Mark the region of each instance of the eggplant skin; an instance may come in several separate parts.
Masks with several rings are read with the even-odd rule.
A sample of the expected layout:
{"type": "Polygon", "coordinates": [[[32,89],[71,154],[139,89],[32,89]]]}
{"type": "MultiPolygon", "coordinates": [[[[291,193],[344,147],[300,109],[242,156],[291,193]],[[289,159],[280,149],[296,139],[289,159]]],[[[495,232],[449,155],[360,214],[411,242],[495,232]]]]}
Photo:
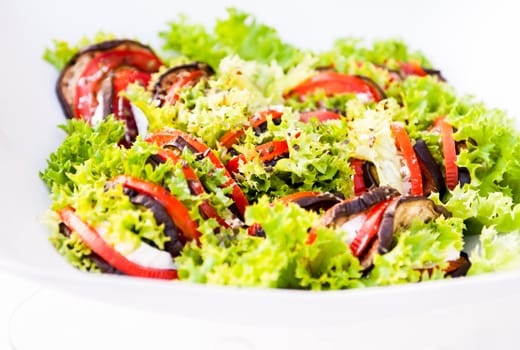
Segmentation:
{"type": "Polygon", "coordinates": [[[461,187],[465,185],[465,184],[469,184],[471,181],[471,176],[468,169],[464,167],[459,167],[458,170],[459,178],[458,176],[459,182],[459,184],[461,187]]]}
{"type": "MultiPolygon", "coordinates": [[[[135,205],[144,207],[152,212],[156,222],[160,225],[164,225],[164,234],[171,239],[165,243],[165,251],[169,252],[172,257],[178,256],[182,250],[185,242],[184,237],[171,218],[162,204],[160,203],[152,197],[138,192],[123,186],[123,193],[128,196],[131,202],[135,205]]],[[[151,241],[146,243],[153,245],[151,241]]]]}
{"type": "Polygon", "coordinates": [[[418,139],[413,147],[418,159],[423,181],[424,194],[428,195],[432,192],[438,192],[442,196],[446,191],[446,187],[440,166],[433,157],[424,140],[418,139]]]}
{"type": "Polygon", "coordinates": [[[167,95],[170,88],[176,80],[179,77],[186,73],[197,71],[201,71],[206,78],[215,74],[215,72],[212,67],[205,63],[196,61],[198,62],[195,62],[170,68],[165,72],[161,74],[157,81],[154,85],[152,92],[153,96],[153,100],[155,101],[156,105],[161,106],[164,102],[164,100],[167,95]]]}
{"type": "Polygon", "coordinates": [[[460,256],[457,260],[448,262],[450,263],[446,271],[446,275],[451,277],[454,278],[466,276],[466,275],[469,270],[471,266],[471,263],[468,256],[464,251],[460,252],[460,256]]]}
{"type": "Polygon", "coordinates": [[[113,50],[124,50],[129,49],[147,51],[155,55],[154,51],[150,47],[133,40],[127,39],[119,39],[106,41],[88,46],[82,49],[70,59],[59,75],[55,88],[58,99],[64,113],[67,118],[76,118],[74,104],[75,100],[76,86],[79,79],[84,70],[91,60],[98,56],[101,53],[113,50]]]}
{"type": "Polygon", "coordinates": [[[410,226],[415,220],[419,220],[426,222],[433,220],[442,215],[446,217],[452,216],[444,207],[437,205],[431,200],[425,197],[419,196],[403,196],[391,203],[385,211],[382,218],[377,236],[378,242],[378,254],[384,254],[391,250],[394,234],[410,226]]]}
{"type": "Polygon", "coordinates": [[[436,76],[439,81],[444,82],[446,82],[446,80],[443,76],[440,70],[435,69],[427,68],[422,67],[425,73],[431,76],[436,76]]]}
{"type": "Polygon", "coordinates": [[[400,194],[396,189],[386,186],[377,187],[354,198],[345,200],[335,205],[328,210],[322,218],[322,224],[326,226],[342,224],[340,223],[347,221],[350,216],[357,214],[366,210],[378,203],[397,196],[400,194]]]}

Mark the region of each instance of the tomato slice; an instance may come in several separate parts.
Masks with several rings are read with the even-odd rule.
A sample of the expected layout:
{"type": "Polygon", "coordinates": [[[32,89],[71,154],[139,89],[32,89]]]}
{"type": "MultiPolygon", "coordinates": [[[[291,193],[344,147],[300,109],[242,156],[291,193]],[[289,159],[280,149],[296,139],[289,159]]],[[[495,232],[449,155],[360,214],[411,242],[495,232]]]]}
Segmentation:
{"type": "Polygon", "coordinates": [[[352,158],[350,160],[351,169],[352,168],[354,172],[353,176],[354,192],[356,196],[357,196],[365,192],[366,192],[366,186],[364,181],[363,170],[363,160],[352,158]]]}
{"type": "Polygon", "coordinates": [[[165,279],[170,280],[178,278],[177,271],[172,269],[161,269],[146,267],[142,266],[131,261],[118,252],[105,241],[94,228],[93,228],[76,215],[74,209],[70,207],[65,207],[58,212],[62,222],[72,231],[76,232],[85,244],[94,252],[102,258],[109,264],[115,268],[128,275],[133,276],[150,278],[165,279]]]}
{"type": "MultiPolygon", "coordinates": [[[[206,193],[206,192],[200,180],[193,169],[186,164],[183,164],[182,169],[184,175],[193,194],[196,195],[201,195],[206,193]]],[[[201,203],[200,208],[201,211],[206,218],[212,218],[216,219],[219,224],[226,228],[230,227],[228,223],[220,216],[217,213],[215,209],[211,206],[207,200],[201,203]]],[[[183,160],[176,154],[172,150],[163,149],[159,149],[157,154],[161,159],[166,160],[171,160],[174,165],[183,160]]]]}
{"type": "Polygon", "coordinates": [[[231,196],[242,218],[245,212],[245,208],[249,205],[248,201],[244,194],[220,160],[209,147],[187,133],[174,129],[163,129],[163,130],[147,135],[146,141],[157,144],[161,147],[170,142],[175,138],[180,137],[187,141],[196,151],[208,157],[215,167],[224,171],[224,175],[229,181],[222,186],[225,187],[232,186],[232,192],[231,196]]]}
{"type": "Polygon", "coordinates": [[[179,98],[179,91],[183,88],[190,86],[195,85],[205,73],[200,70],[196,70],[187,73],[186,75],[181,77],[174,82],[169,89],[165,98],[165,103],[174,104],[179,98]]]}
{"type": "Polygon", "coordinates": [[[306,123],[310,122],[310,120],[315,118],[321,123],[325,122],[329,120],[339,120],[342,118],[339,114],[329,111],[324,110],[326,111],[315,111],[305,112],[300,115],[300,121],[306,123]]]}
{"type": "Polygon", "coordinates": [[[443,152],[444,161],[445,165],[445,177],[446,185],[451,191],[455,188],[458,182],[458,168],[456,162],[456,147],[453,135],[453,129],[451,125],[447,122],[445,116],[440,116],[434,121],[434,126],[439,129],[441,136],[441,140],[443,152]]]}
{"type": "Polygon", "coordinates": [[[240,138],[244,135],[246,130],[250,128],[256,128],[267,122],[267,116],[270,115],[273,120],[281,118],[282,112],[274,110],[266,110],[258,113],[250,119],[249,124],[245,127],[239,130],[226,132],[220,139],[219,142],[223,147],[230,149],[233,145],[237,143],[240,138]]]}
{"type": "Polygon", "coordinates": [[[383,215],[386,209],[389,205],[394,199],[391,199],[378,203],[371,208],[368,212],[366,218],[356,236],[349,246],[354,256],[359,257],[364,251],[368,246],[370,242],[375,236],[378,232],[383,215]]]}
{"type": "Polygon", "coordinates": [[[196,222],[191,219],[187,208],[167,190],[161,186],[127,175],[118,175],[110,181],[117,184],[117,183],[152,197],[160,203],[161,203],[177,226],[182,232],[184,237],[189,240],[198,240],[200,234],[197,230],[198,226],[196,222]]]}
{"type": "Polygon", "coordinates": [[[114,50],[103,53],[89,62],[79,79],[76,88],[75,100],[76,116],[90,122],[90,120],[94,114],[98,103],[96,93],[99,87],[100,82],[107,73],[112,70],[123,65],[134,67],[139,70],[150,73],[157,71],[162,64],[158,57],[149,52],[142,50],[114,50]]]}
{"type": "Polygon", "coordinates": [[[401,152],[403,156],[410,173],[410,177],[411,189],[410,193],[413,195],[422,195],[425,193],[423,191],[422,176],[419,163],[416,155],[407,132],[406,131],[403,124],[399,122],[393,122],[391,125],[391,129],[394,136],[396,140],[397,147],[401,152]]]}
{"type": "Polygon", "coordinates": [[[322,89],[327,96],[342,94],[356,94],[359,98],[377,102],[383,99],[382,93],[375,88],[374,84],[370,84],[366,79],[356,76],[343,74],[329,71],[318,73],[318,74],[306,80],[287,93],[285,97],[297,95],[301,98],[322,89]]]}
{"type": "MultiPolygon", "coordinates": [[[[266,163],[273,160],[278,157],[288,153],[289,152],[288,143],[284,140],[280,140],[276,141],[272,141],[259,146],[255,149],[261,162],[266,163]]],[[[233,174],[239,171],[240,160],[244,163],[248,161],[243,154],[234,157],[226,164],[226,168],[233,174]]]]}

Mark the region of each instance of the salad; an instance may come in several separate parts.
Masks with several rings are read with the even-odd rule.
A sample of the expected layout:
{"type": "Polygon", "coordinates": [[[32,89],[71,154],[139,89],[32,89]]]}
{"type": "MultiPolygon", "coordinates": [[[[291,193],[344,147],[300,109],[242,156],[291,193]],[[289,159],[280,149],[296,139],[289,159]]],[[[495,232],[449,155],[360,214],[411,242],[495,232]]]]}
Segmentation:
{"type": "Polygon", "coordinates": [[[58,149],[50,155],[40,177],[50,190],[52,205],[47,216],[51,242],[70,264],[83,271],[226,285],[325,290],[401,284],[520,268],[520,141],[511,118],[469,96],[460,96],[422,53],[410,50],[401,40],[382,40],[369,44],[354,38],[337,39],[329,51],[319,52],[298,48],[283,41],[274,29],[256,21],[252,15],[229,8],[227,18],[219,19],[211,30],[180,17],[158,34],[164,43],[160,52],[138,41],[101,32],[74,45],[57,39],[43,56],[60,71],[55,90],[66,118],[60,128],[67,134],[58,149]]]}

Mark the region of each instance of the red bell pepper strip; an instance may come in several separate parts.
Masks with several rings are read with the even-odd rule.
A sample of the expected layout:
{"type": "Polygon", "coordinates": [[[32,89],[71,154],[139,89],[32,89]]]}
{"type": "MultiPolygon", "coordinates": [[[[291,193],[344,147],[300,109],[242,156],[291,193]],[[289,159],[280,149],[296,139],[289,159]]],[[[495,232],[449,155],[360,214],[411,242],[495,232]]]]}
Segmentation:
{"type": "Polygon", "coordinates": [[[451,191],[455,188],[458,182],[458,168],[456,162],[456,147],[453,135],[453,129],[451,125],[447,122],[445,116],[437,117],[434,123],[434,126],[439,129],[441,136],[441,141],[442,145],[445,169],[445,177],[446,185],[451,191]]]}
{"type": "Polygon", "coordinates": [[[365,192],[366,192],[366,186],[364,181],[363,172],[363,161],[359,159],[353,158],[351,158],[350,161],[351,168],[352,168],[354,172],[353,176],[354,192],[356,196],[357,196],[365,192]]]}
{"type": "MultiPolygon", "coordinates": [[[[284,140],[280,140],[278,141],[272,141],[259,146],[255,150],[259,157],[260,161],[265,163],[270,161],[289,152],[288,143],[284,140]]],[[[235,173],[239,171],[239,165],[241,160],[244,164],[247,160],[243,154],[239,155],[234,157],[226,164],[226,168],[232,173],[235,173]]]]}
{"type": "Polygon", "coordinates": [[[335,72],[325,71],[309,78],[288,92],[285,97],[293,96],[295,95],[300,97],[300,99],[307,95],[321,90],[328,96],[340,94],[354,94],[362,98],[372,101],[379,102],[384,97],[374,87],[362,78],[352,75],[348,75],[335,72]]]}
{"type": "Polygon", "coordinates": [[[422,195],[425,193],[423,191],[422,176],[419,163],[416,155],[407,132],[406,131],[403,124],[399,122],[393,122],[391,125],[391,129],[396,141],[397,147],[399,149],[403,156],[410,173],[411,193],[413,195],[422,195]]]}
{"type": "Polygon", "coordinates": [[[177,270],[171,269],[161,269],[145,267],[129,260],[124,256],[118,252],[105,241],[96,230],[86,223],[76,215],[74,209],[70,207],[65,207],[58,212],[61,220],[70,230],[78,234],[82,241],[95,253],[105,260],[109,264],[120,271],[131,276],[162,279],[170,280],[178,278],[177,270]]]}
{"type": "Polygon", "coordinates": [[[248,201],[244,194],[220,160],[207,145],[204,144],[192,136],[184,132],[174,129],[163,129],[163,130],[147,135],[146,141],[149,142],[154,143],[161,147],[170,142],[177,137],[181,137],[188,142],[195,149],[202,154],[208,157],[215,167],[224,171],[224,176],[229,180],[222,186],[225,187],[232,186],[232,192],[231,196],[234,201],[239,213],[243,216],[245,212],[245,208],[249,205],[248,201]]]}
{"type": "Polygon", "coordinates": [[[368,246],[370,242],[375,236],[379,230],[380,224],[384,213],[386,209],[389,205],[394,199],[391,199],[378,203],[371,208],[368,212],[366,218],[356,236],[349,246],[354,256],[359,257],[365,250],[368,246]]]}

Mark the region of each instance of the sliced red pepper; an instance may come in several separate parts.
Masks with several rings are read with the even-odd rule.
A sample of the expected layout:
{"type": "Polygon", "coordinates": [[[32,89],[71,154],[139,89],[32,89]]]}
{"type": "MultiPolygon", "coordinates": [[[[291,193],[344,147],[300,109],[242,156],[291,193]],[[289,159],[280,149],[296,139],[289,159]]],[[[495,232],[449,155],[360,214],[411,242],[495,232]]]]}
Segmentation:
{"type": "Polygon", "coordinates": [[[233,179],[230,174],[220,160],[209,147],[187,133],[174,129],[163,129],[163,130],[147,135],[146,141],[157,144],[161,147],[170,142],[175,138],[180,137],[187,141],[195,150],[208,157],[215,167],[224,171],[224,175],[229,181],[222,186],[225,187],[232,186],[232,192],[231,196],[241,216],[243,217],[246,208],[249,204],[247,199],[242,191],[233,179]]]}
{"type": "Polygon", "coordinates": [[[178,94],[181,89],[186,87],[195,85],[205,73],[200,70],[196,70],[187,73],[183,76],[176,80],[171,86],[165,98],[165,103],[174,104],[179,98],[179,94],[178,94]]]}
{"type": "Polygon", "coordinates": [[[159,202],[165,209],[177,227],[181,230],[184,237],[189,240],[198,240],[200,236],[197,223],[190,218],[189,212],[182,202],[181,202],[162,186],[155,184],[127,175],[118,175],[110,181],[115,184],[119,183],[126,187],[150,196],[159,202]]]}
{"type": "Polygon", "coordinates": [[[357,196],[365,192],[366,192],[366,186],[364,181],[363,170],[363,160],[358,159],[354,158],[351,158],[350,161],[351,168],[352,168],[354,172],[353,176],[354,192],[356,196],[357,196]]]}
{"type": "Polygon", "coordinates": [[[325,71],[318,74],[306,80],[287,93],[285,97],[292,96],[300,96],[300,99],[305,96],[321,90],[328,96],[340,94],[355,94],[359,97],[366,99],[366,100],[378,102],[384,98],[381,93],[364,79],[357,76],[343,74],[335,72],[325,71]]]}
{"type": "Polygon", "coordinates": [[[356,236],[349,246],[354,256],[359,257],[364,251],[368,246],[371,241],[375,236],[379,230],[380,224],[384,213],[386,209],[389,205],[394,199],[390,199],[376,204],[368,211],[366,218],[356,236]]]}
{"type": "Polygon", "coordinates": [[[94,228],[93,228],[76,215],[74,209],[70,207],[65,207],[58,212],[61,220],[71,231],[76,232],[85,244],[95,253],[105,260],[109,264],[120,271],[130,276],[144,277],[170,280],[178,278],[177,270],[171,269],[161,269],[145,267],[129,260],[124,256],[118,252],[105,241],[94,228]]]}
{"type": "Polygon", "coordinates": [[[98,90],[100,82],[109,71],[121,66],[130,66],[142,71],[150,73],[157,71],[162,64],[158,57],[148,51],[140,50],[113,50],[101,54],[89,62],[78,81],[76,88],[75,101],[76,117],[89,121],[94,114],[98,103],[96,94],[98,90]]]}
{"type": "Polygon", "coordinates": [[[303,123],[308,123],[310,120],[315,118],[321,123],[325,122],[329,120],[339,120],[342,118],[339,114],[329,111],[324,110],[326,111],[315,111],[305,112],[300,115],[300,121],[305,122],[303,123]]]}
{"type": "MultiPolygon", "coordinates": [[[[200,180],[193,169],[186,164],[183,164],[182,169],[184,175],[193,194],[196,195],[201,195],[206,193],[206,192],[200,180]]],[[[230,227],[228,223],[222,218],[210,204],[206,199],[205,201],[200,204],[200,209],[203,214],[206,218],[212,218],[216,219],[219,224],[226,228],[230,227]]],[[[157,155],[164,160],[171,160],[173,164],[183,161],[176,153],[170,150],[166,149],[158,149],[157,155]]]]}
{"type": "Polygon", "coordinates": [[[457,159],[456,154],[456,147],[453,135],[453,129],[451,125],[447,122],[445,116],[440,116],[434,121],[434,126],[439,129],[441,136],[441,141],[442,145],[445,169],[445,177],[446,185],[451,191],[455,188],[458,182],[458,168],[456,162],[457,159]]]}
{"type": "Polygon", "coordinates": [[[399,149],[403,156],[410,173],[411,193],[413,195],[424,195],[423,189],[422,176],[419,163],[416,155],[407,132],[406,131],[403,124],[398,122],[393,122],[391,125],[391,129],[394,136],[396,140],[397,148],[399,149]]]}
{"type": "Polygon", "coordinates": [[[226,132],[220,139],[219,142],[223,147],[230,149],[233,145],[237,143],[240,137],[244,135],[246,130],[250,128],[256,128],[267,122],[267,116],[271,116],[272,120],[278,119],[282,117],[282,112],[274,110],[266,110],[258,113],[250,119],[249,124],[245,127],[239,130],[226,132]]]}
{"type": "MultiPolygon", "coordinates": [[[[272,141],[259,146],[255,150],[258,155],[261,162],[265,163],[275,159],[276,158],[286,154],[289,152],[288,143],[284,140],[280,140],[278,141],[272,141]]],[[[248,161],[243,154],[234,157],[226,164],[226,168],[233,174],[239,171],[240,160],[244,163],[248,161]]]]}

